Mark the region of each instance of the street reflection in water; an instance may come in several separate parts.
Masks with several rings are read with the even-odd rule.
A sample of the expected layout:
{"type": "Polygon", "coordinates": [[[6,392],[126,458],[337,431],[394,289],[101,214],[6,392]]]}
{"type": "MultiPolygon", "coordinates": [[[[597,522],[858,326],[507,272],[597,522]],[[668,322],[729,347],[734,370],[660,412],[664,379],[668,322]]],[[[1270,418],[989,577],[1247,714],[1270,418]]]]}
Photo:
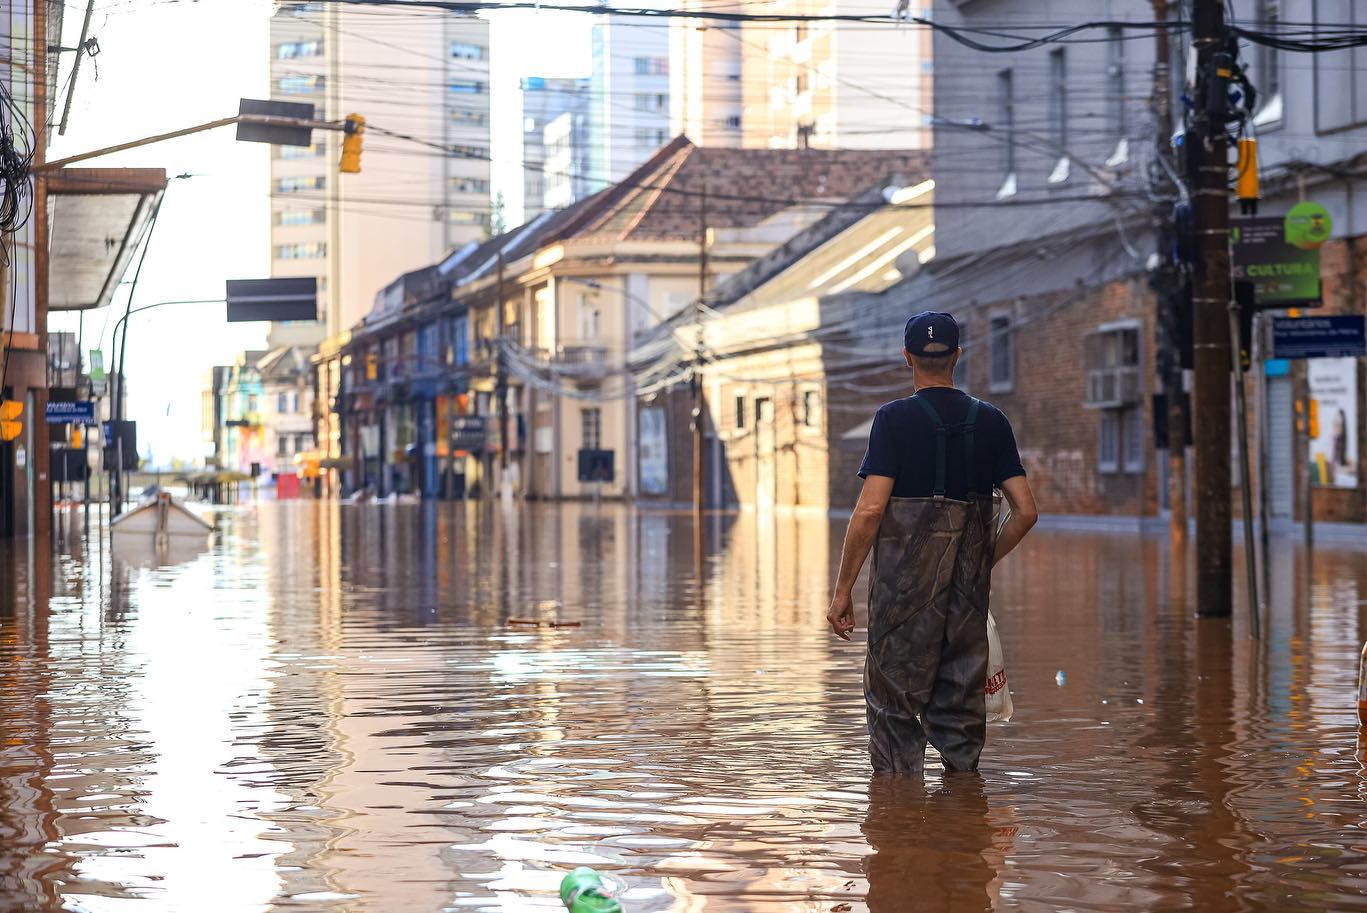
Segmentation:
{"type": "Polygon", "coordinates": [[[1317,552],[1312,563],[1291,543],[1274,544],[1266,641],[1250,642],[1243,623],[1190,617],[1191,571],[1163,539],[1038,532],[996,575],[994,599],[1017,710],[1012,723],[991,726],[981,777],[928,773],[924,782],[871,777],[863,737],[862,646],[830,638],[823,621],[842,526],[823,517],[708,517],[698,545],[691,516],[609,506],[335,505],[300,502],[222,512],[211,549],[177,563],[125,562],[97,537],[70,536],[53,557],[6,553],[0,631],[0,911],[557,910],[556,886],[567,868],[588,864],[627,882],[627,911],[1367,910],[1367,797],[1354,704],[1358,651],[1367,632],[1367,552],[1317,552]]]}

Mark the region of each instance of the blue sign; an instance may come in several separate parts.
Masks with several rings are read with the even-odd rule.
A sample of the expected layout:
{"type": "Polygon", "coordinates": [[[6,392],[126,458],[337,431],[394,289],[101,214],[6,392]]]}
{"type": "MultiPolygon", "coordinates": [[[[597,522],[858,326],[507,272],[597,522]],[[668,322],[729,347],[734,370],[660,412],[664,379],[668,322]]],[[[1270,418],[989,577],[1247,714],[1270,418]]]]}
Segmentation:
{"type": "Polygon", "coordinates": [[[1263,368],[1264,376],[1268,378],[1284,377],[1289,375],[1290,368],[1290,364],[1288,360],[1284,359],[1269,359],[1263,362],[1263,368]]]}
{"type": "Polygon", "coordinates": [[[50,401],[46,404],[45,415],[46,423],[59,424],[71,423],[87,425],[92,425],[96,423],[95,412],[95,403],[91,401],[80,401],[58,402],[50,401]]]}
{"type": "Polygon", "coordinates": [[[1356,357],[1367,355],[1367,330],[1364,325],[1364,317],[1359,315],[1293,318],[1285,317],[1272,318],[1273,357],[1292,359],[1356,357]]]}

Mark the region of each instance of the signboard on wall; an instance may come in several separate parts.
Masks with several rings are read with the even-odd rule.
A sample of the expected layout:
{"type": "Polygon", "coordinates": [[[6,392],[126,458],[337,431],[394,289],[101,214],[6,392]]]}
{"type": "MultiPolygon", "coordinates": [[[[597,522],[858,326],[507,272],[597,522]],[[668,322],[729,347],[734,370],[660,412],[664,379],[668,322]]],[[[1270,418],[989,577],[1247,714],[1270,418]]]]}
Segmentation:
{"type": "Polygon", "coordinates": [[[1285,217],[1239,218],[1231,220],[1234,279],[1252,282],[1257,307],[1285,307],[1317,305],[1321,296],[1320,273],[1320,251],[1317,247],[1303,248],[1288,242],[1285,217]]]}
{"type": "Polygon", "coordinates": [[[668,450],[666,416],[664,408],[643,408],[639,414],[639,434],[638,438],[640,483],[642,493],[650,495],[665,495],[668,491],[668,450]]]}
{"type": "Polygon", "coordinates": [[[1315,403],[1318,415],[1317,433],[1310,441],[1311,476],[1315,484],[1325,487],[1357,488],[1359,470],[1357,396],[1357,358],[1327,358],[1310,360],[1307,365],[1310,396],[1315,403]]]}
{"type": "Polygon", "coordinates": [[[1274,317],[1272,321],[1272,342],[1273,356],[1278,359],[1299,359],[1342,358],[1367,354],[1367,333],[1362,315],[1339,315],[1335,316],[1300,318],[1274,317]]]}

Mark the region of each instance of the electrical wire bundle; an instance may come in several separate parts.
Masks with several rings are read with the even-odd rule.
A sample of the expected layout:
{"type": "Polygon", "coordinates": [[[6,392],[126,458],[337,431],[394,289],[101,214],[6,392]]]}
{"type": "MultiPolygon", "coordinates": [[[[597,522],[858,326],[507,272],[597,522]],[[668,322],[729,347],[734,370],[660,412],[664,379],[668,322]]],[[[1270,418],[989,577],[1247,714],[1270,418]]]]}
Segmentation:
{"type": "Polygon", "coordinates": [[[7,86],[0,82],[0,233],[9,234],[18,230],[26,224],[32,213],[31,167],[35,149],[33,129],[22,109],[15,103],[7,86]]]}

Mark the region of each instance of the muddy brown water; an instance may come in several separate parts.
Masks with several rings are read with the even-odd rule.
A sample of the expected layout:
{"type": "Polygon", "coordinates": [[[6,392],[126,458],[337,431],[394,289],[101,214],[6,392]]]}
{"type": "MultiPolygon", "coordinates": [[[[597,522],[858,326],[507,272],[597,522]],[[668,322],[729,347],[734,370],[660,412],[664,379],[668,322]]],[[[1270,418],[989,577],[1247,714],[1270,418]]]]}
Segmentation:
{"type": "Polygon", "coordinates": [[[770,911],[1367,910],[1367,791],[1355,712],[1356,659],[1367,630],[1367,552],[1320,550],[1310,565],[1292,543],[1274,544],[1267,639],[1251,644],[1242,623],[1191,618],[1191,574],[1162,538],[1038,532],[996,575],[994,599],[1017,710],[1012,723],[992,726],[981,776],[873,781],[863,746],[860,643],[839,643],[822,624],[841,527],[823,517],[708,518],[699,550],[690,516],[604,507],[343,506],[293,502],[223,512],[210,550],[167,567],[140,566],[98,540],[69,539],[51,559],[10,550],[0,613],[0,911],[509,911],[558,909],[555,887],[567,868],[589,864],[626,882],[628,911],[770,911]],[[509,618],[580,623],[560,628],[508,625],[509,618]]]}

